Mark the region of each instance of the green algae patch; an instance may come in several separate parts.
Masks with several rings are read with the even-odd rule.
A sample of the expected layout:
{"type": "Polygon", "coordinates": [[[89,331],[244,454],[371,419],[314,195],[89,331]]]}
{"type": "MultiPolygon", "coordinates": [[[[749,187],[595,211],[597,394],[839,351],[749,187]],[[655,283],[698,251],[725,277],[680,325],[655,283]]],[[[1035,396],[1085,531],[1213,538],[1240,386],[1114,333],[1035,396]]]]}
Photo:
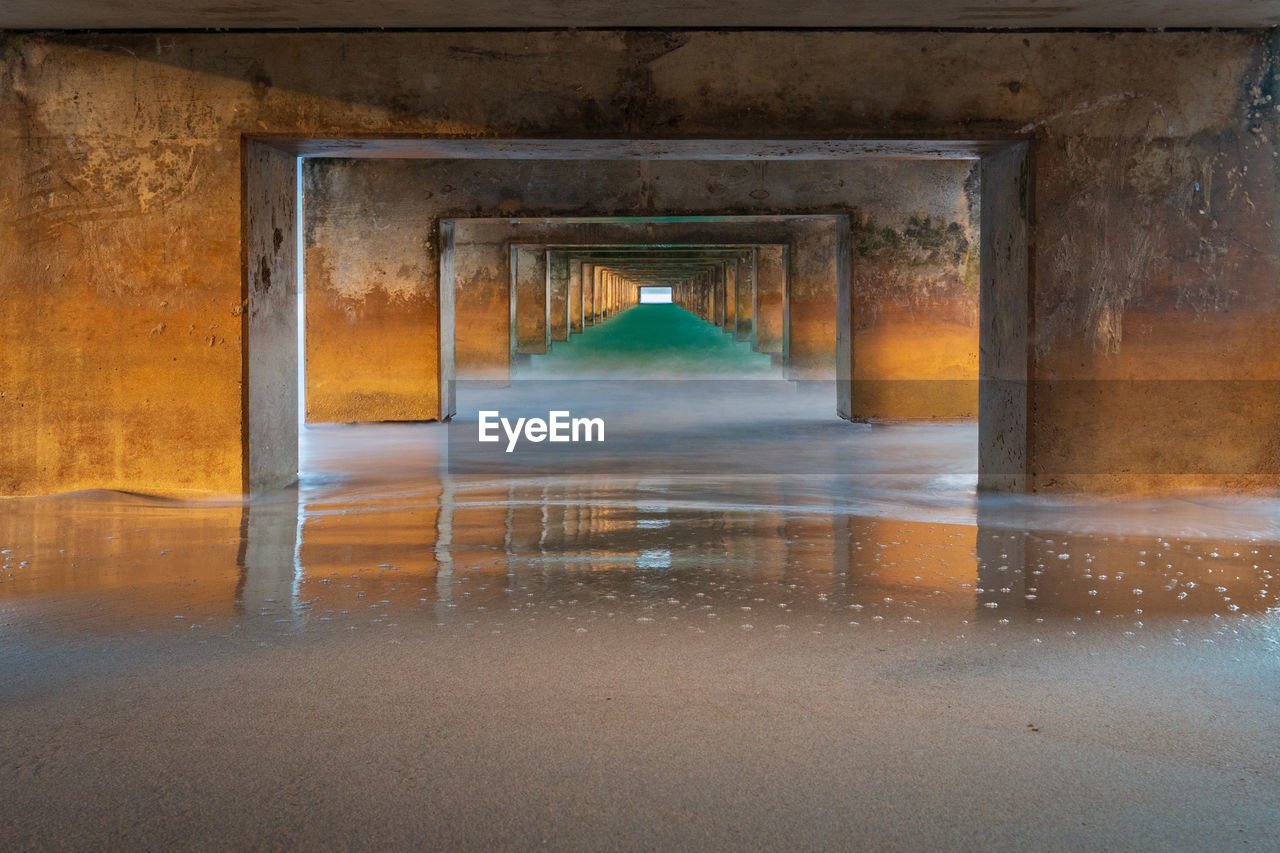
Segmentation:
{"type": "Polygon", "coordinates": [[[534,357],[518,371],[521,378],[594,377],[640,378],[743,377],[780,378],[781,373],[768,354],[752,353],[749,342],[735,341],[732,336],[681,307],[669,304],[636,305],[597,325],[589,326],[566,342],[555,342],[549,355],[534,357]]]}

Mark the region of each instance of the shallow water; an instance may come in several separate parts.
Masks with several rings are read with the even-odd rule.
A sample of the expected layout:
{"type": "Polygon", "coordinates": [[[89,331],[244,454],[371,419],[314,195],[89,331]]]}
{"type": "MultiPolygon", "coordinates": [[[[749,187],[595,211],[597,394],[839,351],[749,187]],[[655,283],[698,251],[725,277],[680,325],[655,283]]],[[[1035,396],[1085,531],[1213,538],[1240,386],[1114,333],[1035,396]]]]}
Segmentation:
{"type": "Polygon", "coordinates": [[[631,387],[591,392],[590,414],[628,422],[629,433],[577,453],[576,444],[555,448],[565,463],[537,464],[538,446],[481,465],[449,448],[474,435],[477,408],[496,405],[503,412],[538,411],[527,401],[534,388],[462,388],[463,407],[453,424],[321,426],[304,433],[306,469],[299,486],[248,501],[181,502],[102,492],[7,501],[0,516],[0,597],[6,632],[37,618],[109,631],[172,621],[228,623],[269,615],[296,624],[317,620],[353,620],[390,605],[491,619],[521,590],[520,619],[647,618],[705,628],[718,618],[771,630],[798,618],[854,625],[913,620],[990,624],[1041,619],[1060,631],[1107,629],[1119,624],[1164,643],[1188,629],[1276,616],[1277,517],[1274,499],[1241,497],[1105,499],[978,496],[975,491],[973,424],[854,425],[821,415],[831,389],[818,386],[769,395],[783,383],[767,382],[744,402],[739,384],[710,401],[708,386],[696,385],[677,419],[650,413],[637,422],[631,387]],[[729,429],[713,415],[729,409],[737,414],[729,429]],[[687,457],[672,448],[696,447],[687,457]]]}
{"type": "Polygon", "coordinates": [[[309,427],[304,434],[301,484],[247,501],[170,501],[103,492],[0,502],[0,829],[15,845],[274,846],[491,845],[765,847],[792,844],[918,848],[1228,846],[1278,844],[1280,647],[1278,502],[1266,497],[1139,498],[979,497],[974,424],[854,425],[835,419],[830,385],[786,383],[767,371],[754,381],[524,379],[511,388],[462,384],[454,423],[309,427]],[[556,406],[605,419],[606,442],[478,456],[473,443],[480,409],[535,416],[556,406]]]}

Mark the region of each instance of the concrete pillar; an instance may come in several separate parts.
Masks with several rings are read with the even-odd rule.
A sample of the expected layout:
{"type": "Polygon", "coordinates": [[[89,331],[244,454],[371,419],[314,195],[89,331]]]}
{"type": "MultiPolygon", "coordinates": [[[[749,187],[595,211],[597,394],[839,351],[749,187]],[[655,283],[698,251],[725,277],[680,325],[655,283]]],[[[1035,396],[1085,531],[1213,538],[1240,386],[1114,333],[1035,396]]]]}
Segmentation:
{"type": "Polygon", "coordinates": [[[1029,395],[1028,391],[1029,333],[1029,281],[1027,150],[1023,144],[983,159],[979,165],[981,182],[980,285],[979,489],[995,491],[1018,492],[1027,490],[1030,460],[1028,428],[1029,395]]]}
{"type": "Polygon", "coordinates": [[[723,316],[720,323],[722,330],[734,334],[736,330],[736,319],[738,280],[738,272],[739,266],[737,258],[724,261],[725,277],[724,288],[725,299],[723,316]]]}
{"type": "Polygon", "coordinates": [[[555,251],[548,251],[546,260],[548,272],[548,335],[550,341],[568,341],[570,325],[569,321],[570,305],[569,286],[570,270],[569,257],[565,252],[555,251]]]}
{"type": "Polygon", "coordinates": [[[738,263],[737,298],[735,308],[736,328],[735,339],[739,341],[753,341],[754,322],[756,249],[753,248],[742,256],[738,263]]]}
{"type": "Polygon", "coordinates": [[[727,275],[722,261],[713,268],[711,286],[711,308],[709,320],[712,324],[723,327],[725,308],[725,283],[727,275]]]}
{"type": "Polygon", "coordinates": [[[463,378],[504,382],[510,379],[512,329],[510,251],[502,241],[486,239],[477,243],[465,235],[457,240],[455,222],[442,223],[449,226],[449,242],[444,251],[448,258],[442,257],[442,291],[448,281],[443,268],[447,262],[454,286],[446,288],[453,294],[455,324],[451,324],[454,342],[451,350],[457,365],[457,374],[463,378]]]}
{"type": "Polygon", "coordinates": [[[604,282],[606,271],[602,268],[598,266],[594,268],[594,273],[592,282],[593,300],[593,308],[592,315],[594,323],[600,323],[603,319],[604,282]]]}
{"type": "Polygon", "coordinates": [[[243,490],[248,493],[283,487],[297,480],[298,471],[298,387],[297,240],[297,158],[261,143],[249,142],[246,152],[245,248],[248,303],[241,319],[248,350],[242,366],[244,388],[242,417],[247,426],[244,445],[243,490]]]}
{"type": "Polygon", "coordinates": [[[583,262],[581,275],[582,299],[582,326],[594,325],[596,321],[595,316],[595,289],[594,284],[596,267],[594,263],[583,262]]]}
{"type": "Polygon", "coordinates": [[[839,370],[846,374],[845,386],[851,363],[851,344],[848,327],[837,322],[839,317],[848,315],[848,307],[840,304],[841,298],[847,299],[849,291],[849,243],[850,225],[848,216],[838,216],[797,230],[789,255],[789,294],[786,303],[786,334],[783,345],[787,360],[787,377],[793,379],[820,379],[839,378],[839,370]]]}
{"type": "Polygon", "coordinates": [[[582,260],[572,259],[569,263],[569,330],[570,334],[582,332],[584,327],[584,290],[582,286],[582,277],[585,264],[582,260]]]}
{"type": "Polygon", "coordinates": [[[456,344],[457,333],[456,298],[456,258],[455,223],[451,220],[440,223],[440,275],[437,304],[438,318],[437,363],[438,367],[435,378],[439,392],[438,420],[443,421],[456,414],[456,381],[457,367],[456,344]]]}
{"type": "Polygon", "coordinates": [[[511,264],[511,280],[512,351],[513,355],[545,354],[549,348],[548,325],[547,320],[549,295],[546,252],[541,246],[513,245],[510,250],[511,264]]]}
{"type": "Polygon", "coordinates": [[[754,351],[775,355],[780,362],[784,352],[783,347],[788,266],[788,246],[784,245],[764,245],[757,248],[756,255],[752,342],[754,351]]]}

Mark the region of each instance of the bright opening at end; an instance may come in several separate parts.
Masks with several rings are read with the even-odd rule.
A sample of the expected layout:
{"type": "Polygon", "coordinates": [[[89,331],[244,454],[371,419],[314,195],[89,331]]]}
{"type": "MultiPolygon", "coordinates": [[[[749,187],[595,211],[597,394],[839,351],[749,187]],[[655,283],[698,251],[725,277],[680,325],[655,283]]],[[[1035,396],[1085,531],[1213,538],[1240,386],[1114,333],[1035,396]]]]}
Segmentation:
{"type": "Polygon", "coordinates": [[[639,300],[640,304],[668,304],[672,303],[672,287],[648,286],[642,286],[640,289],[640,295],[639,300]]]}

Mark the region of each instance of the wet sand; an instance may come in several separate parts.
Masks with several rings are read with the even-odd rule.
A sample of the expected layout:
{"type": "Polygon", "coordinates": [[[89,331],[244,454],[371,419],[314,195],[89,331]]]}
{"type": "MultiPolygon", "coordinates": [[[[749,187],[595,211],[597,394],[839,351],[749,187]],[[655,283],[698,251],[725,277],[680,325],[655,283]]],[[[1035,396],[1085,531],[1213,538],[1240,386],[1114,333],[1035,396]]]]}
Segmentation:
{"type": "Polygon", "coordinates": [[[624,451],[565,472],[462,464],[445,447],[487,404],[533,411],[546,400],[538,388],[462,388],[456,424],[334,426],[307,430],[301,485],[249,501],[172,502],[112,493],[0,501],[0,841],[5,848],[553,848],[587,849],[1274,849],[1280,845],[1280,612],[1275,597],[1280,515],[1274,498],[987,499],[975,495],[972,424],[852,425],[831,418],[826,388],[779,390],[766,381],[755,396],[711,399],[702,387],[670,417],[636,418],[635,385],[587,395],[590,406],[632,425],[624,451]],[[673,469],[672,447],[698,447],[673,469]]]}

